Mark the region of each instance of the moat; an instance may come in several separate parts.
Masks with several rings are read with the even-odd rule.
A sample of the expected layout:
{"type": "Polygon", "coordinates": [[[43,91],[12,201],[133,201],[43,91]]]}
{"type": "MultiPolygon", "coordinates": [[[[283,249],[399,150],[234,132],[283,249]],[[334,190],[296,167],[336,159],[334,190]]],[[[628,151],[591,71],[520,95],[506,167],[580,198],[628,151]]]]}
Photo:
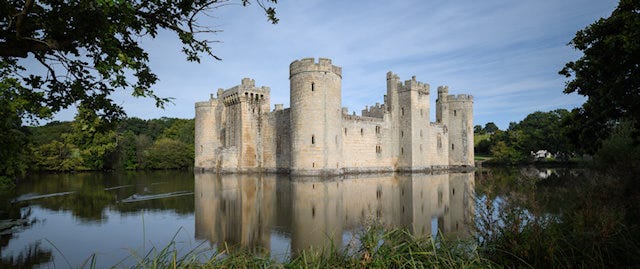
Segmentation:
{"type": "MultiPolygon", "coordinates": [[[[16,190],[2,196],[1,221],[3,227],[1,241],[2,266],[32,266],[79,267],[94,255],[98,268],[130,265],[154,248],[160,250],[173,240],[180,251],[215,249],[225,247],[239,247],[260,253],[267,253],[277,260],[284,260],[302,249],[320,248],[331,243],[340,247],[349,247],[362,227],[366,223],[376,222],[395,227],[406,227],[416,236],[436,235],[439,231],[448,236],[467,238],[471,236],[476,199],[500,199],[496,196],[486,197],[485,192],[491,186],[476,186],[477,182],[492,182],[493,173],[480,172],[472,173],[410,174],[365,175],[334,178],[292,177],[285,175],[221,175],[180,171],[87,173],[32,176],[19,184],[16,190]]],[[[541,176],[554,173],[550,170],[534,170],[531,174],[541,176]]],[[[524,172],[516,169],[508,172],[509,176],[516,177],[524,172]]]]}

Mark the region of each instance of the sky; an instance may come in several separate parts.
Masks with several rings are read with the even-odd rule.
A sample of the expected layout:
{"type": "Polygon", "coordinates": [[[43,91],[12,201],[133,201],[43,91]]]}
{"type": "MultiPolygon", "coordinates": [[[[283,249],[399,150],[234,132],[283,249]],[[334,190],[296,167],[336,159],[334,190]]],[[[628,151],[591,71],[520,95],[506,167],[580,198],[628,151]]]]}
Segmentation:
{"type": "MultiPolygon", "coordinates": [[[[208,100],[210,94],[239,84],[244,77],[254,78],[257,86],[271,86],[271,106],[281,103],[289,107],[289,64],[296,59],[312,57],[331,58],[334,65],[342,66],[342,106],[359,113],[365,106],[383,102],[383,96],[386,92],[386,72],[391,71],[399,75],[402,81],[411,79],[414,74],[419,81],[431,84],[431,109],[435,109],[437,86],[448,85],[450,94],[470,94],[474,96],[474,124],[496,123],[501,129],[507,128],[510,122],[518,122],[532,112],[578,107],[587,99],[576,94],[562,94],[566,78],[557,73],[566,63],[579,58],[582,54],[567,45],[577,32],[602,17],[608,17],[618,4],[614,0],[533,0],[433,1],[286,1],[282,0],[275,6],[279,23],[272,25],[258,6],[228,5],[215,10],[213,17],[205,17],[202,22],[223,31],[205,38],[220,41],[213,44],[214,53],[223,61],[205,57],[200,64],[187,62],[177,38],[169,32],[163,32],[155,39],[141,39],[142,46],[150,53],[150,66],[160,79],[154,89],[160,97],[174,97],[173,103],[162,109],[156,108],[152,99],[130,97],[130,92],[120,91],[112,97],[123,107],[129,116],[146,119],[164,117],[194,118],[194,102],[208,100]]],[[[72,120],[75,111],[69,110],[58,113],[55,120],[72,120]]]]}

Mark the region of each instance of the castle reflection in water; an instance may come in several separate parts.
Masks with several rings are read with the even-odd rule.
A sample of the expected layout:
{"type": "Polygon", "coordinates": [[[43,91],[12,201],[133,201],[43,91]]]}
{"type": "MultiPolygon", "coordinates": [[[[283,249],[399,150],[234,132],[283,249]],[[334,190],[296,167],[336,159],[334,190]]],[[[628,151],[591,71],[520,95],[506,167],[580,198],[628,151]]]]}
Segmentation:
{"type": "Polygon", "coordinates": [[[343,244],[343,234],[356,232],[365,222],[374,220],[389,226],[408,228],[411,233],[417,236],[427,236],[439,231],[445,234],[464,238],[470,235],[468,227],[474,215],[474,178],[472,173],[414,174],[363,175],[331,179],[307,177],[297,178],[286,175],[262,174],[237,174],[221,175],[213,173],[195,173],[195,230],[197,239],[207,239],[213,246],[225,242],[229,246],[238,246],[259,252],[272,250],[272,237],[288,238],[292,254],[310,247],[317,248],[327,246],[330,242],[339,247],[343,244]]]}

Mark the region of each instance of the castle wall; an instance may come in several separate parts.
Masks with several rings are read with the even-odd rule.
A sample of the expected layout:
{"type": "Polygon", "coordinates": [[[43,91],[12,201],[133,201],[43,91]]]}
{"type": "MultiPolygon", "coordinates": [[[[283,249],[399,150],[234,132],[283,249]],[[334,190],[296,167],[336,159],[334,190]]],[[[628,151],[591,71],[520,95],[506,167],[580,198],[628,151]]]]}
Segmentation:
{"type": "Polygon", "coordinates": [[[399,144],[398,167],[401,169],[410,169],[412,160],[412,146],[414,136],[412,134],[412,111],[411,107],[412,101],[411,91],[404,89],[400,84],[398,94],[398,103],[395,107],[399,109],[395,119],[398,121],[399,130],[398,128],[399,133],[398,146],[399,144]]]}
{"type": "Polygon", "coordinates": [[[290,123],[290,109],[273,111],[264,116],[263,125],[263,147],[262,151],[263,161],[263,167],[268,170],[276,171],[288,171],[291,160],[291,151],[290,147],[291,141],[291,137],[289,125],[290,123]]]}
{"type": "Polygon", "coordinates": [[[441,167],[447,167],[449,164],[449,151],[447,145],[449,144],[448,133],[445,128],[443,124],[429,123],[426,134],[428,137],[426,143],[426,148],[425,163],[432,166],[441,167]]]}
{"type": "Polygon", "coordinates": [[[342,137],[344,145],[343,149],[344,167],[350,171],[358,172],[356,171],[376,170],[378,171],[391,170],[393,158],[389,151],[389,143],[386,135],[389,133],[388,125],[383,119],[375,118],[344,115],[342,123],[342,137]]]}

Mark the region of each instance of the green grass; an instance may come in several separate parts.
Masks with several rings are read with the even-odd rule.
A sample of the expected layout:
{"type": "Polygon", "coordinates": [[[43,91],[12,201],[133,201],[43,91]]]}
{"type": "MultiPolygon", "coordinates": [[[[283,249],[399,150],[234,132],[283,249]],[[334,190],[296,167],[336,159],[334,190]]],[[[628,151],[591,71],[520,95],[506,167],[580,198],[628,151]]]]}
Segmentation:
{"type": "Polygon", "coordinates": [[[484,161],[492,159],[492,156],[488,155],[484,155],[476,154],[474,156],[474,160],[479,161],[484,161]]]}
{"type": "Polygon", "coordinates": [[[231,251],[225,245],[220,252],[203,260],[202,253],[191,252],[185,255],[179,256],[175,244],[171,244],[160,251],[147,255],[138,261],[134,268],[426,268],[487,268],[496,267],[488,259],[482,258],[476,248],[471,247],[474,243],[455,240],[441,239],[432,240],[428,237],[415,237],[406,230],[402,229],[386,229],[378,225],[371,225],[360,233],[360,243],[355,250],[339,249],[334,247],[318,250],[303,250],[286,262],[279,262],[265,256],[244,251],[231,251]]]}

